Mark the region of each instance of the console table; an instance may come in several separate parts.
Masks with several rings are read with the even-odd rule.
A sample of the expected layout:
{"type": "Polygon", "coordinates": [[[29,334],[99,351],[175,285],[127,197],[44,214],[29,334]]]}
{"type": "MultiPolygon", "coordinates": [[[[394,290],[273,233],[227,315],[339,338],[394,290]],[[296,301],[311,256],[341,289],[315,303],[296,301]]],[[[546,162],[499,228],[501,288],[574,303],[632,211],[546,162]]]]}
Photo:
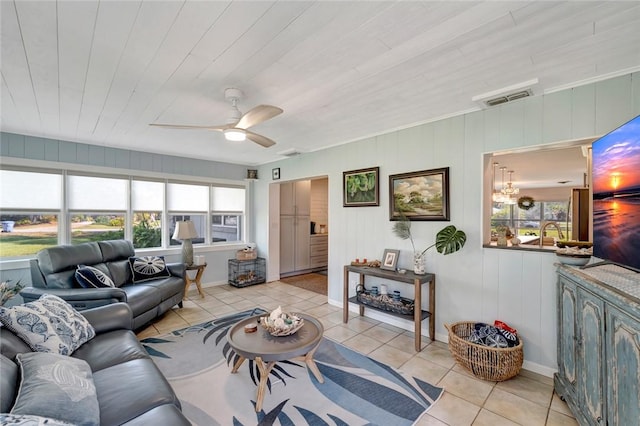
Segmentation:
{"type": "Polygon", "coordinates": [[[566,402],[580,425],[638,425],[640,412],[640,274],[615,265],[603,265],[587,269],[564,265],[560,265],[557,270],[558,276],[557,308],[558,316],[557,351],[558,371],[554,377],[555,392],[566,402]]]}
{"type": "Polygon", "coordinates": [[[429,318],[429,334],[432,341],[435,340],[435,274],[428,273],[423,275],[417,275],[409,271],[403,274],[378,268],[363,266],[345,265],[344,270],[343,293],[343,322],[347,324],[349,316],[349,302],[355,303],[359,305],[359,315],[363,316],[365,307],[378,310],[385,313],[414,321],[415,343],[415,348],[418,353],[421,349],[421,323],[425,318],[429,318]],[[349,298],[349,272],[359,274],[359,282],[364,288],[365,280],[365,276],[371,276],[413,285],[414,289],[414,295],[415,307],[413,316],[396,313],[389,311],[378,309],[372,306],[363,304],[358,301],[356,296],[349,298]],[[429,283],[429,310],[425,311],[421,309],[422,292],[422,284],[429,283]]]}

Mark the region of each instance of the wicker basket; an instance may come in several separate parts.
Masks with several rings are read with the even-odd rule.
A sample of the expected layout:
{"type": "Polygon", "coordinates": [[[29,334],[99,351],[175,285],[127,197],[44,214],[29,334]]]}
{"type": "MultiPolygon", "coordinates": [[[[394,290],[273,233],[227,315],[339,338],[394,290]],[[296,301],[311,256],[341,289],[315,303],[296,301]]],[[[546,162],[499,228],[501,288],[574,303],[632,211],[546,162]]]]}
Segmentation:
{"type": "Polygon", "coordinates": [[[379,309],[405,315],[414,315],[415,304],[414,300],[404,298],[400,298],[400,300],[394,301],[391,297],[380,295],[375,296],[371,295],[369,290],[364,289],[364,286],[358,285],[356,289],[357,300],[362,304],[372,306],[379,309]]]}
{"type": "Polygon", "coordinates": [[[249,251],[239,250],[236,253],[236,259],[239,260],[253,260],[257,258],[257,250],[254,249],[249,251]]]}
{"type": "Polygon", "coordinates": [[[503,381],[512,378],[518,374],[523,364],[523,342],[520,336],[518,345],[510,348],[494,348],[473,343],[467,340],[473,331],[476,322],[458,322],[450,325],[444,324],[449,333],[449,349],[455,360],[476,377],[484,380],[495,381],[503,381]]]}

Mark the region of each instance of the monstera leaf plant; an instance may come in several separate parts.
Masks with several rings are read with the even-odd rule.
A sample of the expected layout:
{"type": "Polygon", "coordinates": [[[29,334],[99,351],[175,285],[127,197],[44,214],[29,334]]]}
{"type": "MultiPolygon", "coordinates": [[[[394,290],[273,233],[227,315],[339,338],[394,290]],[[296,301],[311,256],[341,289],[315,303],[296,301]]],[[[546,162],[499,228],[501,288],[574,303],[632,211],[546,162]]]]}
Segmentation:
{"type": "Polygon", "coordinates": [[[393,232],[394,230],[395,235],[402,239],[409,239],[415,253],[421,256],[425,254],[430,248],[435,247],[438,252],[447,255],[458,251],[466,244],[466,235],[463,231],[458,229],[453,225],[448,225],[437,233],[435,242],[420,252],[416,251],[411,232],[411,221],[403,219],[394,223],[393,232]]]}

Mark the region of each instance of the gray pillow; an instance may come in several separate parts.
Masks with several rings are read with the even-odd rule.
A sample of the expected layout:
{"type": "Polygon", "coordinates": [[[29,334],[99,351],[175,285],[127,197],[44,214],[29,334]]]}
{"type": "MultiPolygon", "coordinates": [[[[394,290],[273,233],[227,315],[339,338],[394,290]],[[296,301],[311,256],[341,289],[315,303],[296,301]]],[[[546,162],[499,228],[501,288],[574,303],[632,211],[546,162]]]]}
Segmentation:
{"type": "Polygon", "coordinates": [[[95,337],[95,330],[87,320],[68,303],[55,295],[45,294],[36,301],[14,306],[8,308],[0,307],[0,322],[29,345],[32,350],[40,352],[50,352],[69,355],[86,342],[95,337]]]}
{"type": "Polygon", "coordinates": [[[71,423],[75,425],[100,425],[100,415],[96,389],[93,380],[91,370],[87,362],[83,360],[57,354],[47,353],[31,352],[16,355],[16,359],[21,369],[21,376],[20,387],[11,414],[27,414],[45,417],[71,423]]]}

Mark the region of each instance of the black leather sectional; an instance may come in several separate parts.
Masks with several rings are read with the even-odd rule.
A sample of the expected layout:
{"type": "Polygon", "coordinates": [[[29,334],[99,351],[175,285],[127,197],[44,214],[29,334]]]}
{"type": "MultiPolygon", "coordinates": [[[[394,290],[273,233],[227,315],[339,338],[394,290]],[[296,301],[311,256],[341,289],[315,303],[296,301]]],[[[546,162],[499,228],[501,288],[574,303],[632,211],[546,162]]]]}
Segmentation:
{"type": "MultiPolygon", "coordinates": [[[[130,307],[122,302],[82,311],[82,315],[87,318],[96,331],[96,336],[78,348],[70,357],[85,360],[90,368],[97,395],[99,409],[100,425],[157,425],[178,426],[191,424],[181,412],[181,405],[171,386],[152,360],[131,330],[132,316],[130,307]]],[[[9,414],[18,397],[22,379],[19,365],[16,361],[16,354],[31,352],[30,346],[5,327],[0,327],[0,412],[9,414]]],[[[30,394],[30,398],[47,400],[50,396],[43,390],[41,396],[30,394]]],[[[73,403],[61,409],[70,410],[79,409],[73,403]]],[[[66,386],[81,386],[75,383],[66,386]]]]}
{"type": "Polygon", "coordinates": [[[41,250],[30,263],[32,286],[22,290],[20,294],[26,302],[37,300],[44,293],[53,294],[65,300],[77,310],[82,310],[119,302],[127,302],[133,313],[133,330],[138,329],[177,305],[181,307],[185,286],[185,269],[183,263],[170,263],[166,264],[170,276],[134,283],[128,258],[136,256],[133,244],[127,240],[110,240],[72,245],[61,245],[41,250]],[[77,265],[93,266],[109,276],[116,287],[84,288],[79,285],[75,277],[77,265]]]}

